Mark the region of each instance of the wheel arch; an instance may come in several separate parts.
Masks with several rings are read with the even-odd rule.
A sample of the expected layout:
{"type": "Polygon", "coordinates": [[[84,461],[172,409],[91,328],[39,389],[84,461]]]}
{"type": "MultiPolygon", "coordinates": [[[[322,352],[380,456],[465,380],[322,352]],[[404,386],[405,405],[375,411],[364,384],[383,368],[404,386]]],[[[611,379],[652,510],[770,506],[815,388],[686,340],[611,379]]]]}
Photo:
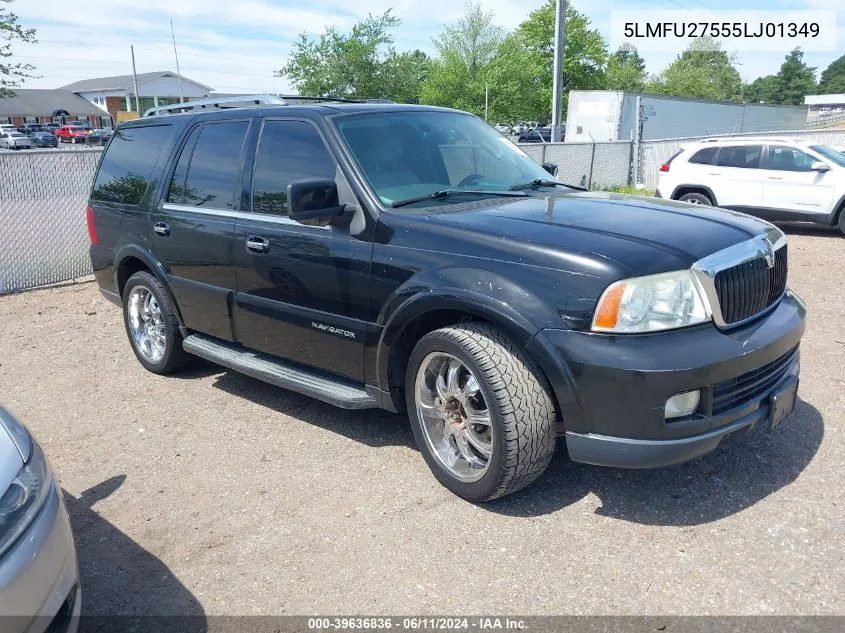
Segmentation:
{"type": "Polygon", "coordinates": [[[540,329],[535,322],[511,307],[506,306],[487,295],[461,289],[421,292],[404,301],[392,314],[384,327],[378,344],[376,368],[378,386],[388,394],[396,410],[403,411],[405,403],[403,396],[407,364],[415,345],[425,334],[446,326],[468,321],[482,321],[498,327],[510,336],[536,364],[550,385],[553,398],[557,407],[557,370],[551,360],[529,350],[528,345],[540,329]]]}
{"type": "Polygon", "coordinates": [[[170,293],[176,310],[176,315],[181,326],[185,325],[178,305],[168,283],[166,274],[160,263],[146,250],[135,244],[129,244],[119,249],[115,257],[115,282],[119,295],[122,299],[125,286],[129,278],[137,272],[142,271],[148,272],[158,279],[170,293]]]}
{"type": "Polygon", "coordinates": [[[670,198],[673,200],[677,200],[682,196],[688,193],[699,193],[709,196],[713,206],[718,206],[717,198],[710,187],[703,185],[682,184],[675,187],[670,198]]]}

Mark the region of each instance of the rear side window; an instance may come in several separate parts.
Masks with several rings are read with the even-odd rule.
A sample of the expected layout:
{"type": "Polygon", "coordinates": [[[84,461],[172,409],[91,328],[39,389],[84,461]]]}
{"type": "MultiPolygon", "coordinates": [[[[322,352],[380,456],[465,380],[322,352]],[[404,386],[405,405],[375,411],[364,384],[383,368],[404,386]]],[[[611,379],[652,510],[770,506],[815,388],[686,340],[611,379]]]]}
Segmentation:
{"type": "Polygon", "coordinates": [[[183,204],[185,196],[185,182],[191,157],[201,126],[196,126],[190,133],[187,140],[184,144],[170,182],[166,201],[175,204],[183,204]]]}
{"type": "Polygon", "coordinates": [[[718,155],[716,165],[724,167],[747,168],[755,169],[759,168],[762,149],[762,145],[743,145],[741,146],[726,146],[721,148],[718,155]]]}
{"type": "Polygon", "coordinates": [[[710,147],[699,150],[687,162],[695,164],[711,164],[717,153],[718,149],[717,147],[710,147]]]}
{"type": "Polygon", "coordinates": [[[233,122],[207,123],[203,125],[191,156],[184,187],[182,204],[229,210],[234,208],[236,188],[242,171],[242,150],[248,127],[248,121],[234,121],[233,122]]]}
{"type": "Polygon", "coordinates": [[[336,179],[336,164],[316,129],[309,123],[301,121],[271,121],[264,123],[254,168],[252,202],[252,212],[287,215],[288,211],[287,198],[287,186],[294,180],[309,178],[336,179]]]}
{"type": "Polygon", "coordinates": [[[92,200],[138,206],[143,198],[156,163],[172,131],[172,126],[168,125],[143,127],[132,127],[119,130],[115,133],[99,167],[91,196],[92,200]]]}

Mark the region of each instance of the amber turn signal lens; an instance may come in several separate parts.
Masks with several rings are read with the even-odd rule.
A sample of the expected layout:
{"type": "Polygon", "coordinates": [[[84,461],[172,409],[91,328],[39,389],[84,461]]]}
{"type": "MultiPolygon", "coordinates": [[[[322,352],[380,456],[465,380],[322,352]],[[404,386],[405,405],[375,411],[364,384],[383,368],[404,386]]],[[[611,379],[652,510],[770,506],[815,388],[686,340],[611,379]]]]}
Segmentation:
{"type": "Polygon", "coordinates": [[[603,296],[599,305],[597,311],[594,321],[594,327],[605,329],[612,329],[616,326],[621,302],[626,286],[624,283],[618,283],[610,288],[603,296]]]}

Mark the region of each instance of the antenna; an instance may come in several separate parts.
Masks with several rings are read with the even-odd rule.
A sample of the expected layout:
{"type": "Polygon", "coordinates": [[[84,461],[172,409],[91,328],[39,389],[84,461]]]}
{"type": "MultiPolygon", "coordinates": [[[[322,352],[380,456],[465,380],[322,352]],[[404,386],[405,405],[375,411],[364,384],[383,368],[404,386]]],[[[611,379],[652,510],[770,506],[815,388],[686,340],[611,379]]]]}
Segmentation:
{"type": "Polygon", "coordinates": [[[180,95],[180,103],[184,103],[184,98],[182,84],[182,79],[179,65],[178,54],[176,46],[175,33],[172,18],[170,21],[172,38],[178,78],[180,95]]]}

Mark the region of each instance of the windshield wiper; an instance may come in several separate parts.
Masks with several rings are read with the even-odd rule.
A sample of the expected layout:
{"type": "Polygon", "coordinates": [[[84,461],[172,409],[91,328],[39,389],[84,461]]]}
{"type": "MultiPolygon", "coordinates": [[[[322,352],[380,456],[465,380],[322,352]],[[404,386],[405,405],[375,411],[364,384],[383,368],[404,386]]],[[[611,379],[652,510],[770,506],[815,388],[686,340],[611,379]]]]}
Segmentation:
{"type": "Polygon", "coordinates": [[[498,196],[503,197],[523,197],[525,194],[514,191],[494,191],[476,190],[454,189],[455,188],[436,191],[425,195],[392,202],[391,206],[395,208],[430,199],[438,199],[461,194],[498,196]]]}
{"type": "Polygon", "coordinates": [[[561,186],[582,191],[587,191],[587,189],[579,186],[571,185],[556,181],[545,179],[535,179],[529,182],[517,184],[510,187],[510,191],[515,191],[537,187],[546,187],[561,186]]]}

